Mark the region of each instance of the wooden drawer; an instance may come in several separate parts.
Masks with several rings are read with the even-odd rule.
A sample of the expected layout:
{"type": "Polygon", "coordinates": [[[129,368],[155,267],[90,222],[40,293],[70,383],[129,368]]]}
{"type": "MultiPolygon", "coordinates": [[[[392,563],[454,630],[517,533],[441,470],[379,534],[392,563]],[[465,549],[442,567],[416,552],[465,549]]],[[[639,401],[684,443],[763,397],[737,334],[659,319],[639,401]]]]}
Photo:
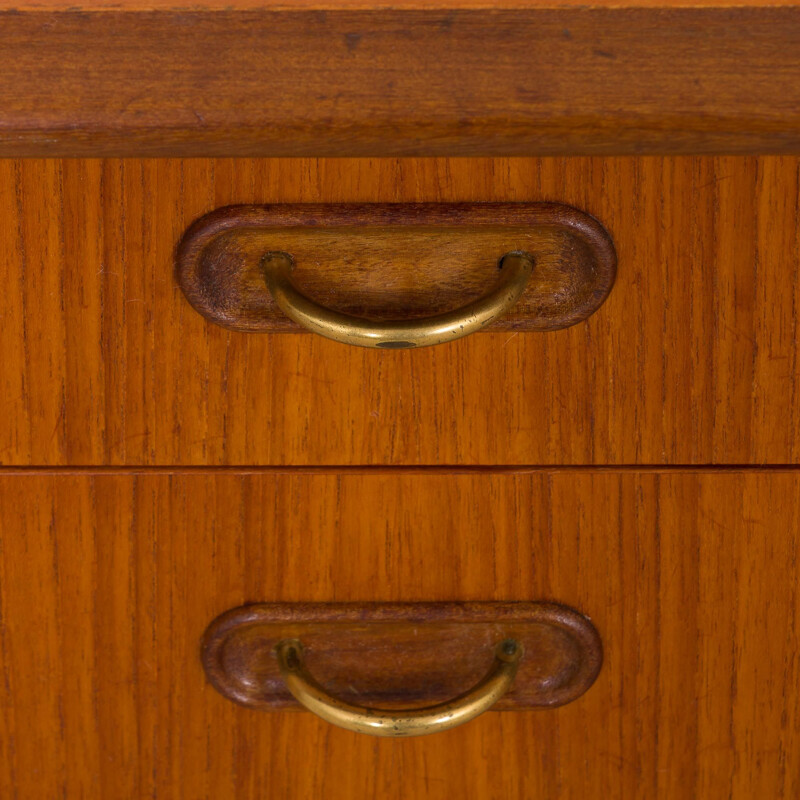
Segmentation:
{"type": "Polygon", "coordinates": [[[0,462],[7,465],[696,464],[796,463],[800,452],[800,399],[796,388],[800,249],[798,157],[627,157],[613,158],[237,160],[0,160],[0,205],[6,222],[0,230],[0,349],[4,360],[0,374],[0,462]],[[447,345],[411,352],[367,352],[304,335],[248,335],[229,332],[206,322],[186,303],[173,278],[173,249],[190,221],[219,206],[246,202],[557,200],[594,214],[612,234],[619,256],[618,280],[607,302],[587,322],[555,333],[481,334],[447,345]]]}
{"type": "Polygon", "coordinates": [[[0,513],[3,523],[0,587],[2,670],[0,693],[0,793],[3,797],[202,798],[242,797],[521,798],[795,798],[800,793],[798,528],[800,477],[796,471],[527,470],[447,474],[437,471],[32,472],[0,475],[0,513]],[[225,700],[206,683],[199,660],[199,637],[214,616],[245,601],[524,600],[558,599],[590,614],[606,645],[606,662],[595,685],[581,699],[554,711],[489,713],[463,728],[423,739],[377,740],[329,727],[307,713],[251,711],[225,700]]]}
{"type": "MultiPolygon", "coordinates": [[[[62,0],[0,2],[0,213],[0,799],[315,798],[751,800],[800,798],[800,399],[797,381],[800,332],[800,0],[754,4],[564,0],[549,9],[538,0],[393,0],[390,7],[365,0],[167,0],[92,0],[79,8],[62,0]],[[354,314],[419,318],[484,287],[483,265],[503,267],[488,305],[520,300],[500,324],[520,326],[418,350],[390,324],[382,351],[346,347],[311,335],[234,333],[206,321],[187,301],[230,322],[230,297],[245,298],[238,320],[269,320],[277,280],[354,314]],[[250,229],[203,251],[182,246],[176,274],[176,246],[194,220],[225,205],[274,203],[349,204],[338,211],[287,208],[266,239],[250,229]],[[561,321],[605,297],[617,261],[617,286],[587,321],[549,333],[521,333],[530,312],[561,321]],[[486,202],[567,204],[595,217],[611,236],[560,206],[486,211],[486,202]],[[286,709],[293,703],[363,733],[424,738],[373,739],[286,709]],[[300,246],[284,245],[290,215],[315,222],[316,239],[296,226],[300,246]],[[471,240],[449,224],[486,215],[471,240]],[[406,256],[398,260],[398,220],[410,220],[406,256]],[[354,223],[354,204],[390,203],[403,209],[368,210],[354,223]],[[485,260],[483,245],[504,247],[485,260]]],[[[276,209],[212,216],[273,223],[276,209]]]]}

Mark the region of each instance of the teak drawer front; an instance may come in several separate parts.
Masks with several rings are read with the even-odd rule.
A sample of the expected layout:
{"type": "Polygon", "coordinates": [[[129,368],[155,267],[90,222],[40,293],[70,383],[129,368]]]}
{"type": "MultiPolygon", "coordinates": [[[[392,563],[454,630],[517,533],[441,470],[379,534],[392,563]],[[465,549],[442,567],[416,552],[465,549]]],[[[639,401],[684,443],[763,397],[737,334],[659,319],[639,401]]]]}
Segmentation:
{"type": "Polygon", "coordinates": [[[574,470],[451,474],[432,472],[106,472],[4,473],[0,478],[1,553],[0,796],[22,800],[56,797],[261,798],[554,798],[736,798],[796,798],[800,792],[800,576],[799,568],[800,471],[694,471],[574,470]],[[206,625],[218,614],[248,601],[355,601],[524,600],[555,599],[589,613],[603,640],[605,662],[595,684],[577,701],[552,711],[488,713],[462,728],[420,739],[376,740],[330,727],[306,712],[259,712],[235,706],[204,681],[199,643],[206,625]]]}
{"type": "Polygon", "coordinates": [[[0,280],[0,353],[0,463],[13,465],[424,464],[676,464],[797,463],[800,452],[800,399],[797,392],[800,238],[797,157],[528,159],[0,161],[0,280]],[[561,201],[596,216],[612,235],[618,254],[617,282],[605,304],[584,323],[554,333],[480,334],[450,344],[412,352],[366,352],[303,334],[264,335],[231,333],[205,321],[187,304],[173,277],[173,249],[191,221],[211,210],[234,202],[561,201]]]}

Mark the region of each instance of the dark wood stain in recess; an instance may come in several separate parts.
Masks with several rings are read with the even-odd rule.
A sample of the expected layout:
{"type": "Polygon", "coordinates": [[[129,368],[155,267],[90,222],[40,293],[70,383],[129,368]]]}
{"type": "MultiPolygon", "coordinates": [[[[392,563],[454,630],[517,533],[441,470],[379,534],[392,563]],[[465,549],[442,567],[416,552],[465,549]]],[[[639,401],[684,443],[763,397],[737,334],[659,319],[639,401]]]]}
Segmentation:
{"type": "Polygon", "coordinates": [[[491,710],[512,711],[560,706],[578,699],[594,682],[602,664],[602,644],[590,620],[575,610],[553,603],[456,603],[254,604],[230,610],[212,622],[203,636],[202,661],[210,681],[223,695],[246,706],[263,710],[279,710],[298,706],[281,677],[275,650],[281,641],[294,638],[302,643],[305,665],[327,692],[339,699],[361,706],[412,708],[445,702],[458,696],[481,680],[493,661],[496,648],[504,641],[513,638],[523,653],[513,685],[491,710]]]}
{"type": "Polygon", "coordinates": [[[294,264],[292,280],[312,299],[338,311],[372,319],[404,319],[430,316],[464,306],[484,294],[496,283],[500,261],[508,253],[522,251],[532,255],[535,268],[521,299],[485,331],[557,330],[582,321],[596,311],[611,290],[616,272],[616,257],[610,237],[597,221],[576,209],[556,204],[492,203],[470,204],[364,204],[233,206],[212,212],[193,223],[178,246],[176,275],[184,293],[195,308],[208,319],[230,329],[251,332],[305,331],[280,311],[267,288],[260,259],[270,251],[289,252],[294,264]]]}

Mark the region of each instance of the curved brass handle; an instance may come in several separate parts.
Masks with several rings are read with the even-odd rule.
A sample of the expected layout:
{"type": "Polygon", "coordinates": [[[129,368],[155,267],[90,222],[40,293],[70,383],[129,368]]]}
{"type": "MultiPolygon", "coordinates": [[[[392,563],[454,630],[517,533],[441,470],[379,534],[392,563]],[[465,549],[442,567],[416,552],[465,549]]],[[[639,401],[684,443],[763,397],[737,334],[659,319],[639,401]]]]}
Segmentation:
{"type": "Polygon", "coordinates": [[[453,699],[437,705],[411,710],[384,710],[353,705],[330,696],[314,679],[305,668],[302,645],[298,640],[284,640],[277,646],[277,655],[281,674],[290,692],[301,705],[332,724],[352,731],[385,737],[406,737],[424,735],[450,729],[471,720],[489,709],[511,688],[522,654],[522,648],[514,639],[507,639],[496,647],[494,664],[483,679],[468,691],[453,699]]]}
{"type": "Polygon", "coordinates": [[[419,347],[443,343],[474,333],[504,314],[521,296],[533,271],[534,261],[531,255],[521,251],[506,254],[500,262],[501,276],[493,290],[483,297],[459,309],[423,319],[395,321],[373,321],[340,313],[324,307],[306,297],[292,284],[291,275],[294,265],[291,255],[284,252],[271,252],[266,254],[261,261],[267,287],[279,308],[290,318],[311,331],[340,342],[359,346],[391,349],[419,347]]]}

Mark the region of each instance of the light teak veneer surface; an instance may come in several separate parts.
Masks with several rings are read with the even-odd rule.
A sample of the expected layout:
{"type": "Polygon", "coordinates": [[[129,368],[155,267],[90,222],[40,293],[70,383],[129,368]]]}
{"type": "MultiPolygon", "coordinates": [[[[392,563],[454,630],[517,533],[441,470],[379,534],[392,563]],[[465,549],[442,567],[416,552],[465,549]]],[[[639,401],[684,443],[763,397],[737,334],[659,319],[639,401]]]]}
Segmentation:
{"type": "Polygon", "coordinates": [[[800,473],[588,471],[490,474],[241,474],[22,474],[0,476],[0,513],[3,523],[0,569],[0,797],[18,800],[64,797],[131,798],[330,798],[514,800],[520,799],[793,800],[800,794],[800,573],[798,569],[800,473]],[[198,654],[202,632],[215,615],[248,601],[557,600],[589,613],[605,644],[605,663],[594,686],[579,700],[552,711],[491,713],[446,734],[401,741],[379,741],[333,728],[304,712],[256,712],[233,704],[207,685],[198,654]]]}
{"type": "MultiPolygon", "coordinates": [[[[22,800],[66,796],[193,798],[253,797],[518,798],[795,798],[800,792],[798,531],[800,476],[793,471],[541,471],[450,475],[438,473],[104,472],[0,474],[0,795],[22,800]],[[250,601],[492,600],[559,600],[591,615],[606,645],[606,662],[595,686],[576,703],[548,713],[491,714],[438,738],[379,743],[336,730],[302,713],[259,714],[232,705],[205,683],[197,649],[206,624],[222,611],[250,601]]],[[[653,463],[796,463],[800,449],[797,373],[800,159],[767,157],[365,161],[0,161],[0,353],[0,462],[9,465],[653,463]],[[620,255],[617,284],[606,304],[586,323],[554,334],[481,335],[429,351],[389,353],[354,350],[306,335],[247,336],[209,325],[186,304],[172,277],[173,247],[193,218],[228,202],[558,200],[594,214],[610,229],[620,255]]]]}
{"type": "Polygon", "coordinates": [[[0,463],[22,465],[128,464],[566,464],[797,463],[800,456],[800,400],[797,387],[800,308],[800,235],[798,157],[572,159],[0,161],[0,320],[0,463]],[[585,323],[553,334],[479,334],[459,342],[414,352],[368,352],[304,335],[248,335],[228,332],[206,322],[186,303],[172,276],[173,248],[190,222],[210,209],[236,202],[409,201],[418,200],[553,200],[570,203],[600,218],[614,239],[619,259],[617,282],[607,302],[585,323]]]}

